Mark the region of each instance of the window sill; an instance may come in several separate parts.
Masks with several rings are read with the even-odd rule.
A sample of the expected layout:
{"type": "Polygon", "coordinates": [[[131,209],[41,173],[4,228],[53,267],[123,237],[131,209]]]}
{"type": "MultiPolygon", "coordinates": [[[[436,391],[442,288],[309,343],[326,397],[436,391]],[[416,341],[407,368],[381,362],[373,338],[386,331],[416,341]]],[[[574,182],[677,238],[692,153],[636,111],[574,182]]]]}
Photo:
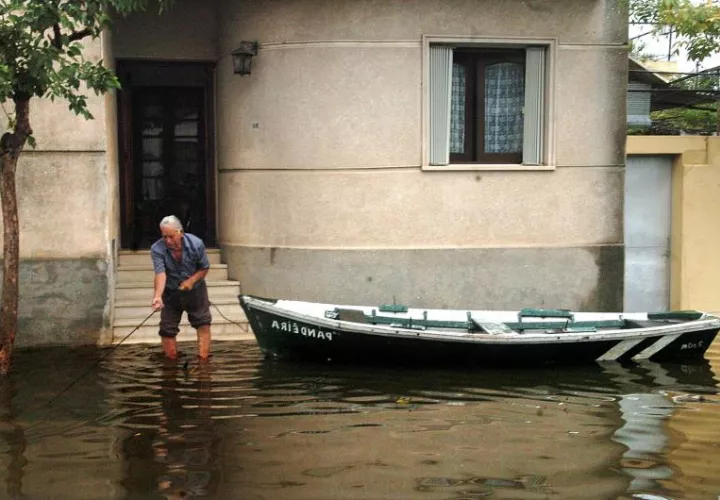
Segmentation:
{"type": "Polygon", "coordinates": [[[448,165],[426,165],[422,166],[422,170],[431,171],[553,171],[557,168],[553,165],[534,165],[512,164],[452,164],[448,165]]]}

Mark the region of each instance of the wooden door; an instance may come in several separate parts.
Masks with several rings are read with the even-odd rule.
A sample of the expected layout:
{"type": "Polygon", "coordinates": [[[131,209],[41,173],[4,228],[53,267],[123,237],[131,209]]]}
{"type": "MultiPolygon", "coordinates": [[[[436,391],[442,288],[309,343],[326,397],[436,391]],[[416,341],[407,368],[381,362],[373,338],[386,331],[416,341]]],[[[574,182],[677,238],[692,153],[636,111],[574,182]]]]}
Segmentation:
{"type": "Polygon", "coordinates": [[[190,69],[173,64],[126,63],[119,72],[124,89],[119,94],[119,117],[121,216],[121,235],[122,247],[131,249],[148,248],[159,236],[158,224],[165,215],[175,215],[182,221],[186,231],[202,238],[209,247],[215,244],[215,219],[213,133],[211,110],[211,74],[206,67],[192,65],[190,69]],[[176,78],[179,67],[184,70],[193,69],[196,78],[176,78]]]}

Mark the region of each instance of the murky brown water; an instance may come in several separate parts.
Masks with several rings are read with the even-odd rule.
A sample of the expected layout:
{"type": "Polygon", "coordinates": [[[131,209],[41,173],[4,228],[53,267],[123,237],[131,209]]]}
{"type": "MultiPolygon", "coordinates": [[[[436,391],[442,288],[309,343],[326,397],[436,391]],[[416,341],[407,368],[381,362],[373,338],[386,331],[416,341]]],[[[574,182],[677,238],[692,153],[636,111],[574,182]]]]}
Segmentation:
{"type": "Polygon", "coordinates": [[[226,499],[429,499],[663,499],[717,499],[720,494],[720,398],[716,373],[720,363],[720,343],[710,350],[707,363],[691,365],[602,366],[524,371],[476,371],[358,368],[276,363],[264,361],[254,342],[216,343],[210,366],[163,363],[157,346],[120,346],[63,395],[58,394],[109,351],[34,350],[17,352],[12,378],[0,383],[0,498],[49,499],[150,499],[200,497],[226,499]]]}

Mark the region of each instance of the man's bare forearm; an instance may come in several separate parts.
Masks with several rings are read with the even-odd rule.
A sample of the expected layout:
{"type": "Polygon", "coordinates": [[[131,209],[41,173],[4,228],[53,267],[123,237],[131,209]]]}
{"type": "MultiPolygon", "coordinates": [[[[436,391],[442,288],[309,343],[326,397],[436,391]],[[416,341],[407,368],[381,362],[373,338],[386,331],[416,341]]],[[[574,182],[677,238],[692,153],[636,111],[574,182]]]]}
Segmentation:
{"type": "Polygon", "coordinates": [[[155,274],[154,279],[154,298],[161,298],[166,284],[167,277],[165,272],[155,274]]]}
{"type": "Polygon", "coordinates": [[[209,267],[205,269],[202,269],[197,271],[183,282],[187,287],[188,289],[193,288],[196,283],[201,280],[205,278],[209,271],[209,267]]]}

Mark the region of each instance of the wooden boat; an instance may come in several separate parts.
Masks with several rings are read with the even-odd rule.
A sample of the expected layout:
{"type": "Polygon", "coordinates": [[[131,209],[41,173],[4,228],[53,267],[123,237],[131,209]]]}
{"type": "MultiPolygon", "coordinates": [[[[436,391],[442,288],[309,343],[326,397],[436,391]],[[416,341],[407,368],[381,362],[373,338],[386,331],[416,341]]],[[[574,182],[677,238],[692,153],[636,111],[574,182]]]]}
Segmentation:
{"type": "Polygon", "coordinates": [[[239,299],[260,347],[267,356],[358,363],[408,363],[486,366],[569,364],[610,361],[630,362],[678,360],[702,357],[720,330],[720,317],[696,311],[680,311],[653,313],[602,313],[574,312],[563,309],[525,309],[518,311],[478,311],[427,309],[412,309],[402,305],[351,306],[262,298],[242,294],[239,299]]]}

